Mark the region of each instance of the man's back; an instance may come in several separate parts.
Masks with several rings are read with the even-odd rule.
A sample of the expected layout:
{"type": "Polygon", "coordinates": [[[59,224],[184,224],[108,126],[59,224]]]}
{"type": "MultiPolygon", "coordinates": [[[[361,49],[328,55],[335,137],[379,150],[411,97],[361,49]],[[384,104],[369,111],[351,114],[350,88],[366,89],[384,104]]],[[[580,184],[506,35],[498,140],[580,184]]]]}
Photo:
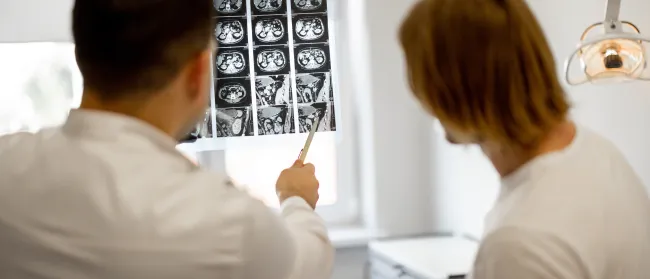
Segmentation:
{"type": "Polygon", "coordinates": [[[602,137],[586,129],[579,128],[573,143],[563,151],[542,155],[503,179],[502,192],[495,206],[486,219],[487,231],[477,259],[475,274],[476,279],[492,279],[489,269],[499,265],[501,260],[505,271],[510,264],[509,274],[513,276],[498,279],[521,278],[516,276],[537,274],[535,278],[592,279],[642,279],[650,277],[650,265],[646,264],[650,256],[650,201],[647,192],[637,176],[618,149],[602,137]]]}
{"type": "MultiPolygon", "coordinates": [[[[28,134],[13,135],[0,138],[0,270],[0,278],[63,278],[70,279],[95,278],[257,278],[256,271],[287,276],[294,267],[295,243],[283,222],[262,204],[229,185],[225,177],[200,170],[174,149],[175,142],[151,127],[122,116],[74,111],[64,128],[46,130],[34,135],[28,134]],[[264,266],[262,253],[280,253],[275,258],[287,257],[271,264],[285,267],[264,266]]],[[[322,240],[322,248],[328,249],[326,233],[322,224],[311,213],[300,217],[312,221],[311,227],[322,240]]],[[[295,200],[286,207],[283,214],[305,214],[303,210],[307,205],[295,200]]]]}

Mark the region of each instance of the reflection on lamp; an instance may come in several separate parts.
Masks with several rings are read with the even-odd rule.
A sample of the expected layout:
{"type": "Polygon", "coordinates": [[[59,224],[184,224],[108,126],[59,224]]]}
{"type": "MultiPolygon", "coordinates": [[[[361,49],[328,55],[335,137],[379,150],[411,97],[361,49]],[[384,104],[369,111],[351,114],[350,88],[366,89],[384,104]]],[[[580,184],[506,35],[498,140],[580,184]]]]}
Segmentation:
{"type": "Polygon", "coordinates": [[[605,21],[594,24],[587,28],[583,34],[579,46],[567,60],[565,64],[565,79],[571,85],[578,85],[586,83],[621,82],[633,80],[650,80],[650,73],[646,73],[648,55],[644,43],[650,42],[649,38],[642,37],[639,30],[633,23],[617,20],[620,6],[620,0],[608,0],[605,21]],[[576,61],[580,61],[579,73],[584,78],[576,79],[574,73],[576,61]]]}

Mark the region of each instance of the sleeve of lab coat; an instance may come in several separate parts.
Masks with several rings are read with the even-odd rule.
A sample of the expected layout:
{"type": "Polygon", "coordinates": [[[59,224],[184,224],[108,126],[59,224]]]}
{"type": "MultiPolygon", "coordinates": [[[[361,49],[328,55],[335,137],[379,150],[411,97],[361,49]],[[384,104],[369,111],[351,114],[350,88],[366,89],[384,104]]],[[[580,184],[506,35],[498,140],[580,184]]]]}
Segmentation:
{"type": "Polygon", "coordinates": [[[477,279],[563,279],[586,278],[586,270],[580,259],[573,249],[564,241],[549,234],[517,228],[504,228],[496,231],[487,236],[482,242],[478,252],[472,273],[468,278],[477,279]]]}
{"type": "Polygon", "coordinates": [[[244,245],[244,256],[245,264],[243,279],[329,279],[332,273],[334,250],[329,240],[324,222],[302,198],[293,197],[286,200],[283,204],[280,216],[260,202],[252,204],[253,210],[252,225],[248,234],[247,241],[244,245]]]}

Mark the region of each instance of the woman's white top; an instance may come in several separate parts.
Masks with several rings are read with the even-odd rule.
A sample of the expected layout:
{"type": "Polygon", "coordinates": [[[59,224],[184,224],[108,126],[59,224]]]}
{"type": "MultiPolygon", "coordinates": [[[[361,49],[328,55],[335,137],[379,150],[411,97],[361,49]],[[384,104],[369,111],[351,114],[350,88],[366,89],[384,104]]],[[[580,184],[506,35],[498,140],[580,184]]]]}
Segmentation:
{"type": "Polygon", "coordinates": [[[650,279],[650,202],[647,190],[622,154],[612,143],[590,130],[578,127],[577,134],[572,144],[563,151],[540,156],[502,180],[501,193],[494,207],[486,218],[486,233],[479,249],[473,272],[473,279],[650,279]]]}

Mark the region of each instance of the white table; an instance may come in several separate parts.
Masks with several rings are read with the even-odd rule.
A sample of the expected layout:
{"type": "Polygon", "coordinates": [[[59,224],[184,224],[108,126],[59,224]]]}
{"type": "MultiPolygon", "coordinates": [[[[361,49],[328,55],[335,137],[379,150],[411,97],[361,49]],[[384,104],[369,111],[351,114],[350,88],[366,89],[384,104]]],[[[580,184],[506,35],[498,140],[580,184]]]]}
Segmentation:
{"type": "Polygon", "coordinates": [[[395,279],[399,278],[432,279],[438,279],[461,278],[469,272],[475,257],[479,245],[475,241],[459,237],[430,237],[424,238],[378,241],[374,241],[369,244],[370,264],[370,279],[395,279]]]}

